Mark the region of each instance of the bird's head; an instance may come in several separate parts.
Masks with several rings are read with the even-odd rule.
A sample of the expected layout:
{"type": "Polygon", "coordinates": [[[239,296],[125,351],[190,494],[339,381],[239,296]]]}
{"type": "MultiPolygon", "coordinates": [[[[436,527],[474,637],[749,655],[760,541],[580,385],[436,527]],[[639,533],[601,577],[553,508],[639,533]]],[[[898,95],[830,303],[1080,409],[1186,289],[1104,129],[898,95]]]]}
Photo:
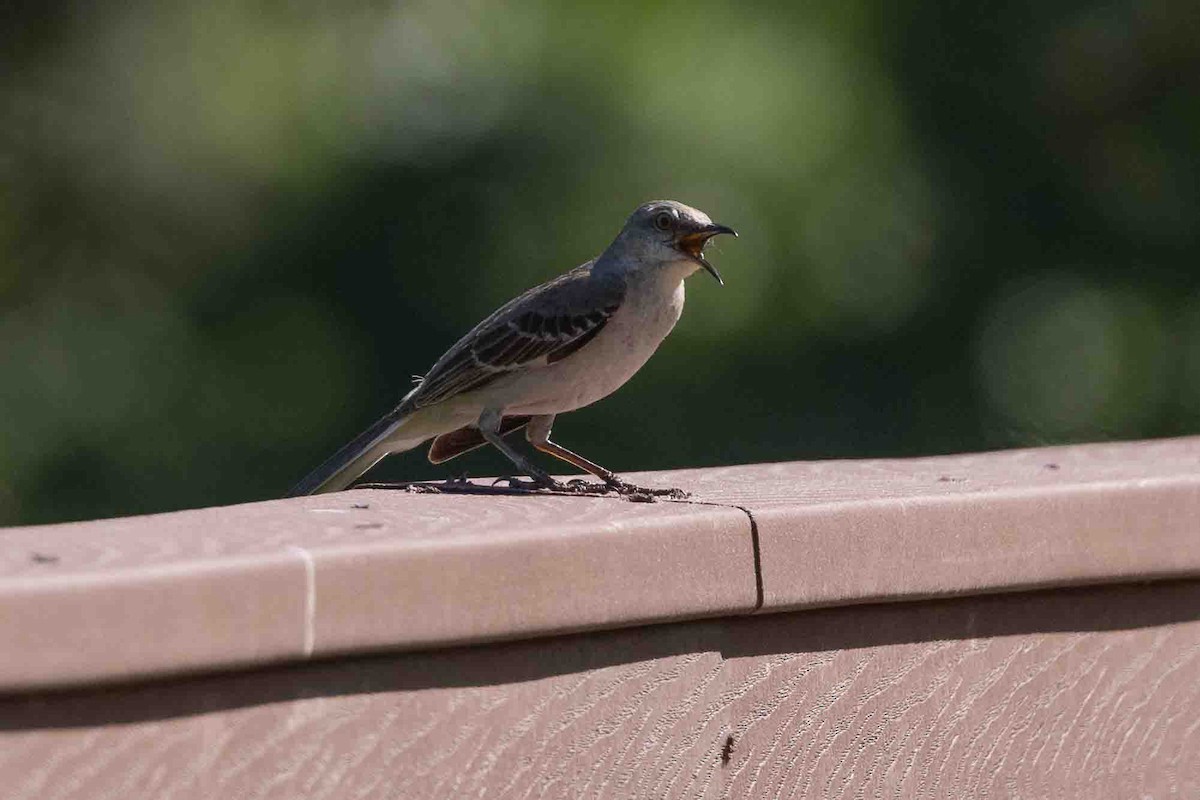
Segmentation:
{"type": "Polygon", "coordinates": [[[642,205],[631,215],[617,240],[625,251],[635,253],[642,261],[661,264],[687,263],[692,269],[703,267],[723,286],[722,278],[703,253],[706,244],[716,235],[723,234],[738,235],[731,227],[715,223],[703,212],[675,201],[654,201],[642,205]]]}

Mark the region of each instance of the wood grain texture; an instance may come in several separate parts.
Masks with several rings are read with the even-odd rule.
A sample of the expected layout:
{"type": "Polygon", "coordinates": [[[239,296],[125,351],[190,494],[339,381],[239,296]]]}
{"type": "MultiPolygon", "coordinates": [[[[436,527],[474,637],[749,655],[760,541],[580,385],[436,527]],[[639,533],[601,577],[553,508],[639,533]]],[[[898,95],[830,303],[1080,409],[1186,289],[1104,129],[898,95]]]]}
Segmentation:
{"type": "Polygon", "coordinates": [[[442,651],[359,658],[146,685],[0,698],[0,795],[4,800],[98,798],[756,798],[819,797],[1191,798],[1200,795],[1200,582],[1170,582],[1143,586],[1095,588],[889,605],[873,605],[678,624],[442,651]]]}
{"type": "Polygon", "coordinates": [[[752,651],[726,660],[728,690],[739,695],[732,712],[735,749],[726,778],[726,797],[811,797],[1077,798],[1192,797],[1200,790],[1200,624],[1193,619],[1143,628],[1134,624],[1143,613],[1160,614],[1165,618],[1200,615],[1195,588],[1173,587],[1161,595],[1141,590],[1040,594],[905,607],[874,606],[868,624],[886,644],[852,647],[857,634],[841,629],[847,614],[783,615],[738,632],[730,652],[752,651]],[[821,642],[792,652],[758,654],[764,641],[821,642]]]}

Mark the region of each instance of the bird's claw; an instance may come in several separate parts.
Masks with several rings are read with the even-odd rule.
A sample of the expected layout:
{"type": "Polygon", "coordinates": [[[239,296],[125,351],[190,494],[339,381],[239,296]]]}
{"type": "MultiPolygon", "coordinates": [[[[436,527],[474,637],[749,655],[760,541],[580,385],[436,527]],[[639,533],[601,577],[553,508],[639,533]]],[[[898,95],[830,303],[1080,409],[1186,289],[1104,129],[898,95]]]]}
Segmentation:
{"type": "Polygon", "coordinates": [[[491,484],[494,487],[502,483],[508,488],[512,489],[529,490],[540,488],[539,484],[533,481],[526,480],[513,476],[502,476],[493,480],[491,484]]]}

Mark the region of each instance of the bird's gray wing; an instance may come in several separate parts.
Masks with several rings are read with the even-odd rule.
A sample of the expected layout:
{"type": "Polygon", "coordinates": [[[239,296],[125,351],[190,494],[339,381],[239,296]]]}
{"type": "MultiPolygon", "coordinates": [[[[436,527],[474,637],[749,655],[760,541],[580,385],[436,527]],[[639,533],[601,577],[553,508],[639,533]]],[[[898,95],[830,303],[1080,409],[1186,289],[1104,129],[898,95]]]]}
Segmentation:
{"type": "Polygon", "coordinates": [[[592,273],[593,262],[589,262],[516,298],[479,324],[442,356],[402,405],[412,408],[421,408],[481,387],[516,369],[541,367],[559,360],[579,350],[596,336],[619,307],[624,297],[624,281],[617,276],[592,273]]]}

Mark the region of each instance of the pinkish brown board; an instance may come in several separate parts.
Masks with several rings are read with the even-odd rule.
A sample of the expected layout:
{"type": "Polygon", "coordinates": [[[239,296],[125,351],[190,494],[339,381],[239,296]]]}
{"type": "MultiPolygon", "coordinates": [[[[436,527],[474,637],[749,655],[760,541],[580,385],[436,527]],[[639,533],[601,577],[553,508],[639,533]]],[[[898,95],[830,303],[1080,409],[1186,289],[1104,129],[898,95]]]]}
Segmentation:
{"type": "Polygon", "coordinates": [[[1097,798],[1200,797],[1200,582],[1189,581],[840,608],[674,624],[422,653],[378,655],[148,684],[0,697],[0,795],[7,800],[274,798],[572,798],[1011,797],[1097,798]]]}
{"type": "Polygon", "coordinates": [[[771,464],[634,475],[642,483],[681,486],[693,493],[689,502],[632,503],[615,498],[528,496],[484,497],[367,490],[126,519],[0,530],[0,652],[20,655],[0,659],[0,690],[36,689],[297,661],[319,656],[455,645],[678,620],[903,599],[1200,576],[1200,438],[902,460],[771,464]]]}

